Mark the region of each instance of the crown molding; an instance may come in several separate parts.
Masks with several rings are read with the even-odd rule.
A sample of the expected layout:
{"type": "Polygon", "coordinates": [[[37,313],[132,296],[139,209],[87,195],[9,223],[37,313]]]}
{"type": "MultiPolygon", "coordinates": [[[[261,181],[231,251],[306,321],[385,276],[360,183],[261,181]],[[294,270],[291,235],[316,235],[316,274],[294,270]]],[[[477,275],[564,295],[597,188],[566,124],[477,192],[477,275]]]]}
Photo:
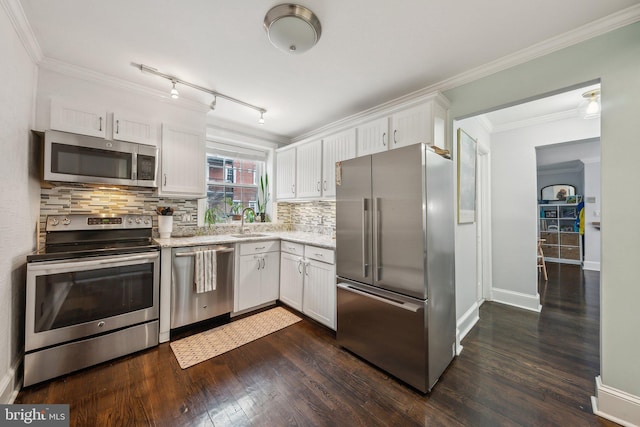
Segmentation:
{"type": "Polygon", "coordinates": [[[492,123],[488,117],[484,114],[482,114],[475,117],[476,120],[479,124],[486,132],[490,134],[494,132],[494,127],[492,123]]]}
{"type": "Polygon", "coordinates": [[[19,0],[0,0],[0,4],[3,6],[12,25],[29,56],[36,65],[43,59],[43,53],[31,26],[27,19],[21,4],[19,0]]]}
{"type": "Polygon", "coordinates": [[[493,133],[498,133],[510,130],[533,126],[555,121],[568,119],[578,117],[580,112],[576,109],[570,109],[572,110],[563,111],[545,115],[530,118],[526,119],[493,126],[493,133]]]}
{"type": "Polygon", "coordinates": [[[176,99],[172,99],[167,92],[154,89],[135,83],[98,72],[93,70],[50,58],[44,57],[39,64],[40,68],[55,72],[66,76],[99,84],[104,85],[109,87],[152,97],[175,106],[177,105],[183,108],[195,111],[199,113],[206,113],[210,110],[209,106],[201,103],[183,98],[176,99]]]}
{"type": "Polygon", "coordinates": [[[547,169],[538,169],[537,174],[537,175],[542,176],[556,175],[560,174],[571,173],[578,173],[584,170],[584,166],[576,166],[578,167],[570,168],[547,169]]]}

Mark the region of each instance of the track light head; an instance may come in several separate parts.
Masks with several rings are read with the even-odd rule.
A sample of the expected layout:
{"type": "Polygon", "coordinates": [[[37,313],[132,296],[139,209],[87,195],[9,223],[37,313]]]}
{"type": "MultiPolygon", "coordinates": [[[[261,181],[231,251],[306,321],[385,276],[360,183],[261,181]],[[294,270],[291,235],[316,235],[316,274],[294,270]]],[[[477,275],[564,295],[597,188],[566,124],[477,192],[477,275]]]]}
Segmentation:
{"type": "Polygon", "coordinates": [[[263,115],[264,113],[262,110],[260,113],[260,117],[258,121],[258,124],[263,125],[264,125],[264,119],[263,115]]]}
{"type": "Polygon", "coordinates": [[[179,97],[179,93],[177,89],[176,88],[176,81],[172,81],[172,88],[170,92],[171,98],[176,99],[180,98],[179,97]]]}

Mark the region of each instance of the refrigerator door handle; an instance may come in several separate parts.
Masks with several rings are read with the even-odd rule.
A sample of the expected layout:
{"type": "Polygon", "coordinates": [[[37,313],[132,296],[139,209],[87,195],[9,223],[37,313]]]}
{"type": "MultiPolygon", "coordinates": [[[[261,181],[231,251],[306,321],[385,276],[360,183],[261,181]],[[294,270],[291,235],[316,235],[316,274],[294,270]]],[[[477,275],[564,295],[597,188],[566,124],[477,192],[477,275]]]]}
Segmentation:
{"type": "Polygon", "coordinates": [[[380,220],[380,198],[374,198],[373,214],[374,222],[374,230],[375,234],[374,239],[374,254],[376,278],[375,277],[376,282],[381,280],[382,272],[381,249],[381,243],[380,220]]]}
{"type": "Polygon", "coordinates": [[[367,242],[366,223],[368,207],[367,198],[363,198],[362,201],[363,206],[362,213],[362,267],[363,277],[368,277],[368,268],[369,266],[367,257],[368,253],[367,248],[367,242]]]}
{"type": "Polygon", "coordinates": [[[366,291],[362,289],[353,286],[346,283],[338,283],[337,287],[349,292],[352,292],[362,296],[376,300],[405,310],[413,312],[417,312],[421,307],[420,305],[402,301],[391,299],[387,297],[376,294],[370,291],[366,291]]]}

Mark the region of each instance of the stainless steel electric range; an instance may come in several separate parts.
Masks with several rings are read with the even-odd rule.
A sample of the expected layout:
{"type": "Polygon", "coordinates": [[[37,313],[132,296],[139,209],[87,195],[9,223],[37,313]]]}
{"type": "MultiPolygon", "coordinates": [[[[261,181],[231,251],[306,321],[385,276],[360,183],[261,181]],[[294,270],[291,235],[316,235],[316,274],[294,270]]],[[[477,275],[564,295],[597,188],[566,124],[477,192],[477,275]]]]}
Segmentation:
{"type": "Polygon", "coordinates": [[[48,215],[46,222],[46,241],[44,249],[27,257],[24,385],[26,386],[150,347],[158,344],[159,291],[160,251],[152,241],[152,217],[148,215],[75,215],[48,215]]]}

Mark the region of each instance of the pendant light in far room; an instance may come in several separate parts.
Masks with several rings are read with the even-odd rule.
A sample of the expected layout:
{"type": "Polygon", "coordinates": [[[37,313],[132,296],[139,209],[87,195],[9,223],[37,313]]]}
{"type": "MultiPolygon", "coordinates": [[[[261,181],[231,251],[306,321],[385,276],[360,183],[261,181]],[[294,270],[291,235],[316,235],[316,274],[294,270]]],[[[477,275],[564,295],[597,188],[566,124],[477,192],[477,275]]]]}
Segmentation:
{"type": "Polygon", "coordinates": [[[600,97],[600,89],[593,89],[582,94],[583,97],[588,100],[588,101],[584,117],[586,119],[595,118],[599,117],[601,112],[600,97]]]}
{"type": "Polygon", "coordinates": [[[274,46],[283,51],[292,54],[299,54],[307,51],[313,47],[319,40],[322,32],[320,21],[316,15],[310,10],[303,6],[294,4],[280,4],[270,9],[265,16],[263,24],[265,30],[270,41],[274,46]]]}

